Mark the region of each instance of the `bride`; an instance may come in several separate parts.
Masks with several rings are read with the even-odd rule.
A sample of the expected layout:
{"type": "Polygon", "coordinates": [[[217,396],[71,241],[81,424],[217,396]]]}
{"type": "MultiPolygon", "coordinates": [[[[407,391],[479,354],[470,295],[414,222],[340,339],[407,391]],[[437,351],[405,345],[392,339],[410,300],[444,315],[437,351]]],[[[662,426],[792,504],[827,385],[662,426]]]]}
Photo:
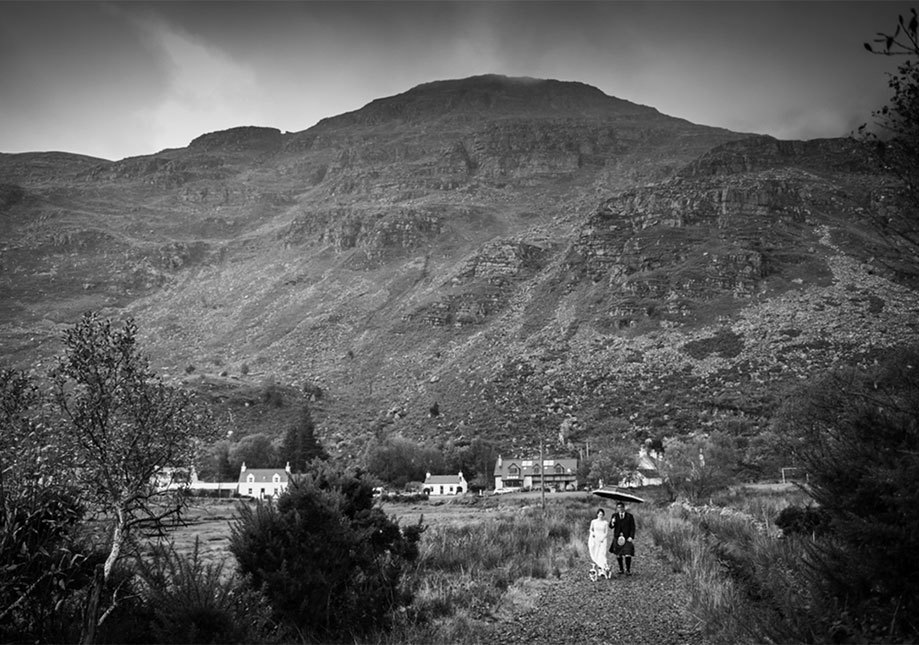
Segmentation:
{"type": "Polygon", "coordinates": [[[603,508],[598,509],[596,518],[591,521],[588,545],[591,559],[593,563],[590,572],[591,579],[595,579],[599,576],[609,578],[609,566],[607,561],[608,537],[608,532],[609,526],[605,519],[605,512],[603,508]]]}

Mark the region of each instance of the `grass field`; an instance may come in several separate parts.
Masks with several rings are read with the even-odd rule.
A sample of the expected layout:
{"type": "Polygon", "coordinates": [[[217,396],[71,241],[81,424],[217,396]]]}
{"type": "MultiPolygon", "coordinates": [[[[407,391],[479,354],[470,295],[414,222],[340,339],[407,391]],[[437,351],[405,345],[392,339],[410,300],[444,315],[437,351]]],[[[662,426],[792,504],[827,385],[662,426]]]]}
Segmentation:
{"type": "MultiPolygon", "coordinates": [[[[420,557],[404,581],[413,591],[414,603],[400,625],[379,642],[480,642],[484,623],[531,606],[542,588],[572,568],[587,565],[586,533],[597,507],[611,508],[612,503],[585,492],[546,493],[544,512],[540,493],[522,493],[497,496],[464,496],[406,503],[383,503],[382,509],[404,527],[421,521],[427,528],[422,538],[420,557]]],[[[793,543],[776,538],[774,518],[785,505],[806,503],[804,493],[795,487],[770,485],[757,487],[736,487],[714,496],[708,505],[696,507],[667,503],[661,491],[641,491],[648,502],[633,508],[641,532],[660,545],[675,571],[682,571],[692,579],[694,592],[688,601],[694,613],[706,624],[705,636],[713,642],[754,642],[768,631],[794,638],[808,634],[800,624],[802,596],[795,591],[793,543]],[[790,573],[783,578],[767,564],[781,560],[790,573]]],[[[178,552],[191,553],[197,538],[204,561],[223,563],[225,575],[232,575],[236,562],[229,552],[230,527],[238,506],[252,501],[207,499],[195,501],[186,516],[186,524],[170,534],[178,552]]]]}

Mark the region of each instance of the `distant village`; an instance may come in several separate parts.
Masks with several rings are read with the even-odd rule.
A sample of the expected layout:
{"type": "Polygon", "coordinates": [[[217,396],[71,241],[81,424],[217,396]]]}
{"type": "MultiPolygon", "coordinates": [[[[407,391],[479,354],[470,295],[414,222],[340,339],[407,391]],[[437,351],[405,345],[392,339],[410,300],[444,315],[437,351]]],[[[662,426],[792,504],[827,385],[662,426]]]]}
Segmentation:
{"type": "MultiPolygon", "coordinates": [[[[262,499],[275,499],[285,492],[298,475],[292,472],[289,462],[284,467],[266,468],[249,468],[242,463],[237,481],[212,482],[200,480],[193,469],[190,474],[166,471],[158,482],[158,487],[164,489],[184,489],[190,493],[205,496],[262,499]]],[[[493,488],[489,492],[497,495],[520,491],[543,490],[550,492],[574,491],[578,489],[577,473],[580,459],[532,456],[505,458],[499,455],[494,465],[493,488]]],[[[617,482],[600,482],[601,488],[605,483],[625,488],[661,485],[662,479],[657,466],[659,454],[642,446],[637,456],[637,468],[617,482]]],[[[424,481],[413,487],[412,491],[435,497],[464,495],[472,492],[461,470],[456,473],[427,473],[424,481]]],[[[382,487],[375,490],[379,495],[385,492],[382,487]]]]}

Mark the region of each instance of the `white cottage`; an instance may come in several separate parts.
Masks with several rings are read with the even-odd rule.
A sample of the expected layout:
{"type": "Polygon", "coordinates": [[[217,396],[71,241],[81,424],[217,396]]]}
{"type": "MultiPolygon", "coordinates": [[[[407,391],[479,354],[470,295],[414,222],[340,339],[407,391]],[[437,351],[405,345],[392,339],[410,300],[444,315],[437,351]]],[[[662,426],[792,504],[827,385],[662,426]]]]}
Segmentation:
{"type": "Polygon", "coordinates": [[[255,469],[247,468],[244,462],[241,466],[237,491],[238,495],[244,497],[251,497],[259,499],[274,498],[279,496],[288,488],[290,480],[290,466],[289,461],[285,468],[265,468],[255,469]]]}
{"type": "Polygon", "coordinates": [[[456,475],[432,475],[429,471],[424,482],[424,489],[429,495],[433,496],[462,494],[468,491],[468,485],[461,471],[456,475]]]}
{"type": "Polygon", "coordinates": [[[620,481],[619,486],[632,488],[636,487],[653,486],[658,486],[663,483],[663,479],[658,468],[662,456],[655,450],[649,450],[647,446],[643,444],[639,449],[638,462],[636,470],[629,474],[620,481]]]}

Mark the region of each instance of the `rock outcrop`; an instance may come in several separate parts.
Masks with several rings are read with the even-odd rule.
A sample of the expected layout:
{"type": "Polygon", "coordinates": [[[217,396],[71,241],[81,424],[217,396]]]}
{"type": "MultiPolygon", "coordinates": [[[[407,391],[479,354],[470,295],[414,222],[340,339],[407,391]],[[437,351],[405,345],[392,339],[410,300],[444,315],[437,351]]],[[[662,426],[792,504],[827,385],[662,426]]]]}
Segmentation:
{"type": "MultiPolygon", "coordinates": [[[[563,437],[562,451],[617,427],[641,437],[731,426],[751,435],[766,426],[783,392],[836,363],[868,361],[916,339],[917,293],[885,271],[882,245],[868,224],[898,206],[895,180],[880,173],[870,148],[850,140],[790,142],[699,126],[611,96],[584,84],[489,76],[426,84],[294,134],[250,126],[201,135],[187,147],[114,162],[60,153],[0,155],[0,344],[5,362],[33,368],[57,349],[61,328],[90,307],[116,317],[134,315],[158,369],[176,375],[196,365],[190,385],[220,392],[271,381],[325,393],[313,406],[324,444],[342,454],[357,454],[385,410],[400,409],[389,430],[434,441],[486,436],[510,450],[529,450],[540,437],[563,437]]],[[[280,417],[232,409],[235,417],[276,432],[280,417]]]]}

